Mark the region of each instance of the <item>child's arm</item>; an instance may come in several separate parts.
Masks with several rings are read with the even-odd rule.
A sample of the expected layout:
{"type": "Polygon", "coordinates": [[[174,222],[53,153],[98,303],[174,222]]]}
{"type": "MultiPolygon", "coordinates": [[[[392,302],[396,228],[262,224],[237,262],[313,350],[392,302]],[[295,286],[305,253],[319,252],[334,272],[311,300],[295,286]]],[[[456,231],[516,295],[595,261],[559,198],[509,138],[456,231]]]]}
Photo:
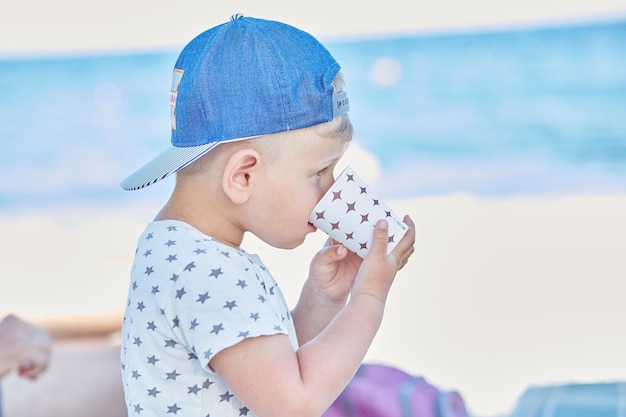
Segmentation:
{"type": "MultiPolygon", "coordinates": [[[[309,271],[309,276],[303,287],[298,303],[292,312],[292,316],[300,345],[304,344],[319,334],[345,305],[353,285],[357,273],[363,259],[343,246],[329,238],[324,247],[312,260],[309,271]]],[[[399,270],[404,265],[400,265],[399,270]]]]}
{"type": "Polygon", "coordinates": [[[291,313],[300,346],[318,335],[330,322],[345,305],[353,285],[358,270],[362,262],[361,258],[343,246],[329,239],[324,247],[312,260],[309,271],[309,276],[303,287],[298,303],[291,313]]]}
{"type": "Polygon", "coordinates": [[[244,404],[259,417],[302,416],[320,416],[340,393],[358,369],[380,325],[388,292],[398,269],[403,266],[413,251],[415,232],[413,222],[406,216],[409,231],[389,256],[386,252],[388,234],[386,222],[379,222],[375,228],[372,248],[358,270],[351,293],[350,300],[322,332],[294,351],[286,335],[267,336],[247,339],[219,353],[209,363],[222,377],[244,404]]]}

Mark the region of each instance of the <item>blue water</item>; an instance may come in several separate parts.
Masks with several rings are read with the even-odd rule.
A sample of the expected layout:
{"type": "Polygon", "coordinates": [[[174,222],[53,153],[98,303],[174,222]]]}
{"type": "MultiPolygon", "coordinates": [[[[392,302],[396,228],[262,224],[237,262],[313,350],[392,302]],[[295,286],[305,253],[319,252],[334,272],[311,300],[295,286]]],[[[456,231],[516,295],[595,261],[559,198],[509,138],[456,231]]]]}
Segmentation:
{"type": "MultiPolygon", "coordinates": [[[[387,197],[410,197],[461,192],[480,195],[557,194],[580,192],[626,192],[626,20],[594,24],[389,38],[332,41],[326,44],[342,65],[348,87],[357,142],[378,157],[383,171],[378,186],[387,197]],[[378,79],[371,73],[381,61],[392,64],[378,79]]],[[[178,50],[155,53],[8,59],[0,59],[0,162],[5,176],[0,183],[0,208],[80,203],[94,204],[135,199],[119,189],[119,181],[165,146],[169,138],[169,89],[171,72],[178,50]]],[[[145,196],[162,197],[170,188],[158,186],[160,190],[140,192],[145,196]]]]}

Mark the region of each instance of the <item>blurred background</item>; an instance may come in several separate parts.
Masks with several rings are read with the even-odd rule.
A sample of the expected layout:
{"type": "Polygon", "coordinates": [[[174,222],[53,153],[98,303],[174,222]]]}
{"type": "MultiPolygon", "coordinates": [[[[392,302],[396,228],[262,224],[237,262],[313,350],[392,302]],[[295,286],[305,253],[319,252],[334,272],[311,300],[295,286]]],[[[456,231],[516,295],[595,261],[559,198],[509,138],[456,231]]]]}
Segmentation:
{"type": "MultiPolygon", "coordinates": [[[[393,0],[372,7],[352,0],[340,2],[237,1],[220,4],[187,0],[174,3],[142,0],[97,2],[27,0],[13,3],[0,18],[0,155],[4,176],[0,184],[0,251],[4,268],[0,293],[0,312],[12,312],[30,317],[73,317],[122,311],[136,237],[171,191],[171,180],[139,192],[122,192],[118,182],[165,147],[169,138],[169,89],[171,72],[179,51],[193,36],[237,13],[287,22],[318,36],[342,65],[348,88],[356,136],[346,160],[401,213],[410,213],[418,227],[417,251],[411,264],[399,274],[386,319],[367,360],[389,363],[423,376],[440,387],[459,390],[472,413],[479,417],[506,415],[527,386],[577,381],[592,382],[626,380],[624,295],[626,270],[626,5],[623,0],[518,2],[482,0],[471,3],[445,0],[430,4],[393,0]]],[[[301,278],[293,279],[294,270],[306,274],[308,259],[325,238],[316,234],[288,259],[251,238],[248,243],[273,270],[291,302],[295,302],[301,278]]]]}

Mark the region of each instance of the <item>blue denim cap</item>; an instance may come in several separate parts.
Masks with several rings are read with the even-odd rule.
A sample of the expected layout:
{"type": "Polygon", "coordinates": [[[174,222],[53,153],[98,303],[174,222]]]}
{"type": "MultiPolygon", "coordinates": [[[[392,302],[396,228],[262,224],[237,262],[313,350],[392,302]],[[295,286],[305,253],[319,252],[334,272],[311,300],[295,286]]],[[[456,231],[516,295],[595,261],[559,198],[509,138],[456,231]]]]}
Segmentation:
{"type": "Polygon", "coordinates": [[[334,94],[332,83],[341,67],[323,45],[308,33],[283,23],[237,15],[228,22],[203,32],[186,45],[179,56],[174,68],[170,98],[172,131],[170,147],[120,183],[125,190],[140,189],[152,184],[187,166],[220,143],[251,138],[278,132],[304,128],[327,122],[349,110],[349,102],[345,92],[334,94]]]}

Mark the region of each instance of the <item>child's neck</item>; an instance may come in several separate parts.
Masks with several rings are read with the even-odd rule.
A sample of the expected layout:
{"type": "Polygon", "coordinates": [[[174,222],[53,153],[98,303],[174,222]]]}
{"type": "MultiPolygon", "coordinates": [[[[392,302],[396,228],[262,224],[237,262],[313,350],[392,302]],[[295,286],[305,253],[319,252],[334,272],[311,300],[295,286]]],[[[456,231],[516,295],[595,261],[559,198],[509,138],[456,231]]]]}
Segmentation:
{"type": "Polygon", "coordinates": [[[235,224],[229,216],[225,215],[228,211],[214,206],[214,204],[200,202],[195,199],[181,199],[173,194],[172,196],[155,217],[153,221],[170,220],[177,220],[188,224],[205,234],[227,245],[238,248],[242,243],[244,232],[235,224]]]}

